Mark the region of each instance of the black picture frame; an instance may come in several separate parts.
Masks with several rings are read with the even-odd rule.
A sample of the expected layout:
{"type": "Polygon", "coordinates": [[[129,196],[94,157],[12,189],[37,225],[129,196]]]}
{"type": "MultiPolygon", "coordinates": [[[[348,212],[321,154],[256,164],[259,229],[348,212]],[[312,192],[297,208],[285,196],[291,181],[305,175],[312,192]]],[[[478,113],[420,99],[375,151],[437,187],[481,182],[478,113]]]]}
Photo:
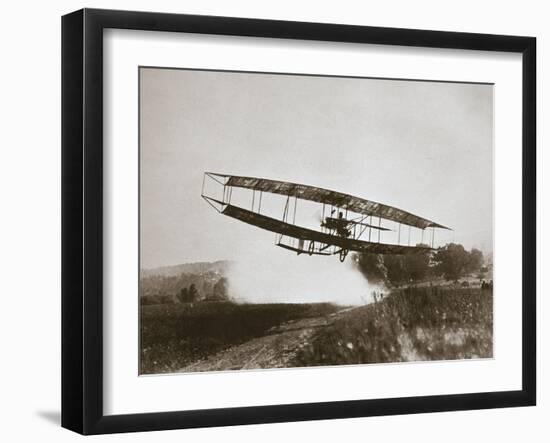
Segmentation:
{"type": "Polygon", "coordinates": [[[536,55],[536,38],[527,37],[432,31],[207,16],[83,9],[64,16],[62,20],[62,426],[83,434],[95,434],[310,420],[524,406],[536,405],[536,55]],[[103,263],[103,87],[103,30],[109,28],[308,40],[509,52],[522,54],[522,132],[523,183],[522,230],[522,390],[493,392],[297,404],[289,404],[122,415],[103,415],[102,275],[103,263]]]}

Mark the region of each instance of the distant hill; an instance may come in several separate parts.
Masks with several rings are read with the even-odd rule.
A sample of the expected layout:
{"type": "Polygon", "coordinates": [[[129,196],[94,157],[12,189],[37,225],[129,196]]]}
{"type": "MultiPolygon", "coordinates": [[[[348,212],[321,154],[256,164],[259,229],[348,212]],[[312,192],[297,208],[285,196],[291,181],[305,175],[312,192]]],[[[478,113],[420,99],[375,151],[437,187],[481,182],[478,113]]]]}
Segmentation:
{"type": "Polygon", "coordinates": [[[183,274],[193,274],[198,275],[208,273],[215,273],[224,275],[232,262],[225,260],[219,260],[221,261],[209,262],[199,262],[182,264],[149,269],[141,269],[140,276],[141,279],[155,276],[170,277],[174,277],[183,274]]]}
{"type": "Polygon", "coordinates": [[[201,262],[162,267],[141,271],[139,286],[140,290],[140,300],[142,304],[169,304],[196,301],[216,301],[229,300],[227,274],[231,261],[217,261],[215,262],[201,262]]]}

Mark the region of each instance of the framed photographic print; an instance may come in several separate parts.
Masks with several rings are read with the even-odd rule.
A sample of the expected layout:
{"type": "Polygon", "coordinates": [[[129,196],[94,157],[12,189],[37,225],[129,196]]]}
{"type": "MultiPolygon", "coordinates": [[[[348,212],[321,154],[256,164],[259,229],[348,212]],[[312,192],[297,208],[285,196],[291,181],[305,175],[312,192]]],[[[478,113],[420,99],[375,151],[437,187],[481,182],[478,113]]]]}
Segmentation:
{"type": "Polygon", "coordinates": [[[534,38],[235,18],[84,9],[62,17],[62,222],[62,426],[84,434],[92,434],[535,405],[536,398],[536,291],[535,78],[536,42],[534,38]]]}

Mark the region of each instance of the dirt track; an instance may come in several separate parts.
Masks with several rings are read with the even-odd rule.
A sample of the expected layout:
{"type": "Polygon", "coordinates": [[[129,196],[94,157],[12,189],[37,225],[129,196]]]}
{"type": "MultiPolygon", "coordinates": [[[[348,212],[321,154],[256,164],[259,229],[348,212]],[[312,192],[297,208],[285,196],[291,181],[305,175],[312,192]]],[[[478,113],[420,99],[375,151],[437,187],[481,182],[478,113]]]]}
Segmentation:
{"type": "Polygon", "coordinates": [[[268,335],[254,339],[240,345],[234,346],[202,360],[182,368],[179,372],[219,371],[227,370],[250,369],[279,368],[288,367],[290,362],[301,348],[308,345],[310,339],[315,331],[330,324],[351,308],[348,308],[327,316],[291,321],[271,329],[268,335]]]}

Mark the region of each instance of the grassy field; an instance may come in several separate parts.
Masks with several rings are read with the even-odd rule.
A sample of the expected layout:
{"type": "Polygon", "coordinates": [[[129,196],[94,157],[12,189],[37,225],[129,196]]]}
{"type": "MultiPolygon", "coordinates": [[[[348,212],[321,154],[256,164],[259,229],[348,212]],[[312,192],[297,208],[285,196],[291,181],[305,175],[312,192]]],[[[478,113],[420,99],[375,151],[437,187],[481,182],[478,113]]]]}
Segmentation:
{"type": "MultiPolygon", "coordinates": [[[[492,290],[482,290],[478,288],[418,287],[396,290],[375,303],[349,309],[326,303],[314,304],[239,304],[228,302],[207,302],[141,306],[141,353],[140,368],[142,374],[174,372],[208,358],[223,350],[230,353],[223,357],[234,367],[234,360],[245,362],[264,353],[276,352],[275,341],[280,349],[287,349],[293,357],[285,362],[285,367],[374,363],[431,360],[444,360],[492,357],[493,305],[492,290]],[[280,329],[282,324],[287,324],[285,333],[280,329]],[[312,329],[311,321],[320,325],[312,329]]],[[[205,368],[213,366],[210,360],[205,368]]]]}
{"type": "Polygon", "coordinates": [[[492,357],[493,305],[492,291],[475,288],[425,288],[409,288],[394,292],[376,303],[355,309],[317,333],[309,345],[301,349],[293,362],[295,366],[334,365],[409,361],[428,360],[441,360],[492,357]]]}
{"type": "Polygon", "coordinates": [[[197,303],[154,305],[141,306],[140,331],[141,346],[140,373],[144,374],[174,372],[191,363],[234,345],[240,344],[257,337],[267,334],[270,328],[291,320],[316,317],[327,315],[341,309],[329,303],[309,304],[237,304],[229,302],[202,302],[197,303]]]}

